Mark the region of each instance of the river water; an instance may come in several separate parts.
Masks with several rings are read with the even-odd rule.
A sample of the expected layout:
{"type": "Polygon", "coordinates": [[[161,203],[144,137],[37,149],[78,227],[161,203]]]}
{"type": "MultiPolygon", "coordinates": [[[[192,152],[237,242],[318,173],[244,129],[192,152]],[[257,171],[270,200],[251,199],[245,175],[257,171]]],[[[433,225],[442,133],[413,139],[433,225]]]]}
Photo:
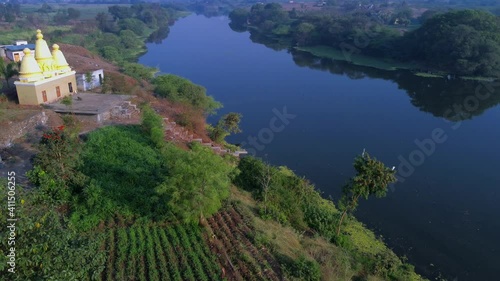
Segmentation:
{"type": "Polygon", "coordinates": [[[469,82],[436,78],[419,78],[405,71],[391,72],[353,66],[345,63],[318,59],[303,53],[289,52],[271,44],[263,45],[247,32],[235,32],[228,26],[229,20],[224,17],[207,18],[202,16],[191,15],[178,21],[171,29],[169,37],[158,44],[148,44],[148,52],[140,58],[139,63],[159,68],[163,72],[183,76],[207,88],[208,93],[225,105],[218,113],[239,112],[244,116],[241,125],[243,132],[228,139],[232,143],[242,143],[247,150],[275,165],[285,165],[311,180],[326,195],[338,199],[341,187],[354,173],[352,166],[353,158],[365,149],[388,166],[395,166],[398,171],[399,182],[391,187],[387,198],[362,201],[356,213],[357,217],[383,238],[397,254],[407,256],[421,274],[431,278],[441,275],[451,280],[498,280],[500,273],[500,172],[499,168],[500,112],[500,86],[489,83],[469,82]]]}

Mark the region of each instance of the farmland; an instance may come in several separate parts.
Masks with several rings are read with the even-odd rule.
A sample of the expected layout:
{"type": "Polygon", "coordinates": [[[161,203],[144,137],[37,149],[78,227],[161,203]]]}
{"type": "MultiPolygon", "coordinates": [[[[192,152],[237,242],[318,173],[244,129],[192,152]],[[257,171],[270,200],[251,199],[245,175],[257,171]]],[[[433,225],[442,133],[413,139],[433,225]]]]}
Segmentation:
{"type": "Polygon", "coordinates": [[[254,234],[254,230],[237,210],[232,206],[217,213],[208,220],[208,226],[212,235],[209,240],[210,246],[217,254],[220,264],[223,264],[229,280],[282,280],[283,276],[279,264],[271,254],[263,247],[257,248],[251,240],[254,234]]]}
{"type": "Polygon", "coordinates": [[[221,280],[221,270],[214,255],[208,247],[203,238],[201,228],[195,225],[183,225],[179,224],[166,226],[158,224],[142,224],[136,223],[129,226],[119,219],[110,219],[103,228],[107,237],[101,248],[106,251],[108,255],[104,270],[101,274],[99,280],[193,280],[199,281],[208,280],[221,280]]]}
{"type": "Polygon", "coordinates": [[[191,280],[195,281],[222,280],[282,280],[283,276],[279,264],[271,254],[264,248],[257,248],[252,241],[254,229],[233,205],[217,213],[206,221],[205,227],[189,224],[183,224],[165,225],[157,223],[129,223],[119,218],[110,219],[99,227],[105,234],[105,240],[100,248],[107,253],[107,261],[99,279],[103,281],[122,280],[191,280]]]}

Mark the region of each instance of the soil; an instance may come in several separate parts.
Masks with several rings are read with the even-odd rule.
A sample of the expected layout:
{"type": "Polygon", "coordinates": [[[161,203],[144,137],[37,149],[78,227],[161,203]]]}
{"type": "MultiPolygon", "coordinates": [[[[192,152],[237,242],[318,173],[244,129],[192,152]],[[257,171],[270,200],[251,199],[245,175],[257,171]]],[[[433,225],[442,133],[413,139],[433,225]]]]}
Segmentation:
{"type": "Polygon", "coordinates": [[[80,46],[71,45],[67,44],[59,44],[60,48],[64,55],[69,65],[78,73],[83,73],[95,70],[102,69],[106,72],[110,72],[119,73],[119,68],[116,66],[108,62],[84,48],[80,46]]]}

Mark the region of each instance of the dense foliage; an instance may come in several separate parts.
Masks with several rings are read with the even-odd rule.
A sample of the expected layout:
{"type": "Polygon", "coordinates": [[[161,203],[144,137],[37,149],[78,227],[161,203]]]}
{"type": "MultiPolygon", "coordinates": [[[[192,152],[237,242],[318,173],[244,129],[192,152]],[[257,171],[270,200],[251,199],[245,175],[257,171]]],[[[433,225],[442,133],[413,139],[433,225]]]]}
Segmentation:
{"type": "Polygon", "coordinates": [[[163,141],[163,120],[150,109],[143,108],[143,122],[141,126],[115,127],[107,127],[90,134],[82,153],[83,164],[80,169],[90,179],[90,183],[79,196],[79,200],[75,204],[75,211],[72,216],[74,222],[85,228],[94,226],[101,220],[106,219],[117,213],[129,218],[134,217],[146,217],[156,220],[170,220],[197,221],[201,215],[209,216],[217,211],[228,194],[228,189],[233,168],[220,157],[214,154],[211,150],[200,145],[193,145],[190,150],[186,151],[163,141]]]}
{"type": "MultiPolygon", "coordinates": [[[[80,162],[79,153],[81,145],[77,137],[69,130],[62,126],[45,133],[38,147],[39,151],[34,160],[34,168],[28,174],[29,179],[38,187],[30,192],[22,192],[21,187],[17,187],[17,204],[15,210],[15,216],[19,219],[16,225],[16,254],[18,258],[16,264],[16,272],[10,280],[87,280],[98,277],[103,268],[104,255],[98,251],[101,238],[99,235],[89,235],[85,233],[78,233],[68,221],[66,212],[72,199],[72,195],[81,191],[87,182],[87,178],[78,169],[80,162]]],[[[2,243],[9,241],[4,236],[7,232],[1,231],[2,243]]],[[[4,222],[8,213],[2,212],[0,217],[4,222]]],[[[2,260],[0,270],[7,264],[2,260]]],[[[2,245],[1,249],[9,249],[6,245],[2,245]]],[[[1,254],[2,259],[6,256],[1,254]]]]}
{"type": "Polygon", "coordinates": [[[208,126],[207,130],[210,138],[214,141],[220,143],[224,142],[225,137],[226,137],[233,133],[240,133],[241,129],[238,127],[242,117],[240,113],[231,112],[221,117],[215,126],[208,126]]]}
{"type": "Polygon", "coordinates": [[[396,182],[395,174],[395,170],[387,168],[383,163],[373,158],[368,153],[364,152],[361,156],[356,157],[354,164],[357,173],[343,188],[343,194],[338,205],[339,209],[342,213],[338,225],[337,236],[340,232],[340,229],[344,218],[347,212],[353,212],[357,207],[361,198],[368,199],[369,196],[373,195],[377,197],[382,197],[386,196],[388,185],[392,183],[396,182]]]}
{"type": "Polygon", "coordinates": [[[14,22],[16,21],[16,17],[20,15],[20,5],[19,1],[13,0],[15,1],[8,1],[0,3],[0,21],[4,20],[7,22],[14,22]]]}
{"type": "Polygon", "coordinates": [[[167,198],[167,208],[179,219],[185,222],[195,222],[204,216],[209,216],[215,213],[222,205],[222,201],[227,198],[229,194],[230,176],[233,168],[227,164],[224,159],[214,153],[208,148],[204,147],[198,143],[194,143],[188,152],[178,149],[172,149],[168,156],[169,175],[163,183],[158,186],[155,190],[159,196],[167,198]]]}
{"type": "Polygon", "coordinates": [[[446,70],[459,75],[477,75],[496,76],[500,75],[500,17],[494,15],[487,12],[476,10],[460,10],[436,15],[428,20],[418,29],[407,34],[402,41],[402,46],[406,48],[405,58],[423,61],[437,69],[446,70]]]}
{"type": "MultiPolygon", "coordinates": [[[[423,25],[415,30],[401,35],[396,29],[390,28],[386,21],[370,13],[353,12],[340,15],[331,13],[285,11],[278,3],[256,4],[249,10],[237,9],[230,13],[231,25],[235,30],[247,27],[254,38],[265,37],[267,41],[275,41],[287,47],[296,46],[326,46],[341,50],[348,61],[351,54],[360,54],[383,58],[389,58],[418,63],[422,69],[446,72],[458,75],[477,76],[498,76],[500,72],[500,18],[488,12],[477,10],[466,10],[437,13],[430,12],[422,17],[423,25]]],[[[392,21],[403,21],[411,16],[406,9],[401,9],[392,21]]]]}
{"type": "MultiPolygon", "coordinates": [[[[3,58],[0,58],[0,78],[6,79],[5,80],[5,84],[7,88],[10,88],[11,86],[9,82],[10,79],[15,76],[19,74],[17,64],[14,62],[6,63],[3,58]]],[[[2,89],[3,83],[2,84],[0,80],[0,90],[2,89]]]]}
{"type": "Polygon", "coordinates": [[[155,93],[162,97],[168,98],[171,101],[186,104],[194,107],[208,114],[213,114],[218,109],[222,107],[222,106],[219,102],[215,101],[213,97],[206,94],[206,89],[199,85],[197,85],[186,79],[175,75],[167,74],[169,75],[160,75],[153,79],[153,83],[155,87],[155,93]]]}
{"type": "MultiPolygon", "coordinates": [[[[8,244],[8,238],[9,232],[6,227],[0,233],[0,269],[2,273],[1,280],[7,280],[2,278],[8,276],[8,280],[13,281],[38,280],[95,280],[103,269],[105,254],[98,249],[102,237],[98,235],[90,235],[78,233],[70,228],[64,215],[49,206],[34,199],[38,191],[21,192],[21,188],[17,185],[17,205],[15,209],[15,216],[18,220],[15,225],[15,244],[8,244]],[[15,248],[16,264],[14,273],[6,272],[8,266],[7,262],[10,258],[7,252],[11,247],[15,248]]],[[[0,218],[3,222],[7,222],[7,212],[1,211],[0,218]]],[[[6,192],[2,192],[0,198],[3,202],[7,202],[6,192]]],[[[2,190],[8,190],[2,183],[2,190]]]]}
{"type": "MultiPolygon", "coordinates": [[[[365,274],[371,274],[383,277],[386,280],[421,280],[414,272],[412,267],[403,263],[392,251],[388,249],[358,222],[353,217],[349,217],[343,233],[337,233],[337,226],[343,213],[338,210],[330,200],[324,199],[314,187],[304,179],[299,177],[285,167],[273,167],[257,159],[250,157],[244,157],[239,163],[238,167],[240,172],[234,180],[235,185],[253,193],[258,205],[260,216],[265,219],[272,219],[284,225],[289,225],[297,231],[316,234],[344,248],[352,258],[349,262],[355,267],[361,267],[365,274]]],[[[370,158],[368,165],[359,159],[366,159],[359,156],[355,162],[358,173],[352,180],[361,189],[361,182],[366,182],[366,188],[380,192],[384,191],[378,177],[379,165],[387,170],[383,164],[370,158]]],[[[289,261],[285,256],[283,260],[290,274],[302,280],[306,277],[316,280],[315,263],[304,259],[289,261]]],[[[391,180],[392,171],[383,170],[383,174],[390,176],[386,179],[391,180]]]]}

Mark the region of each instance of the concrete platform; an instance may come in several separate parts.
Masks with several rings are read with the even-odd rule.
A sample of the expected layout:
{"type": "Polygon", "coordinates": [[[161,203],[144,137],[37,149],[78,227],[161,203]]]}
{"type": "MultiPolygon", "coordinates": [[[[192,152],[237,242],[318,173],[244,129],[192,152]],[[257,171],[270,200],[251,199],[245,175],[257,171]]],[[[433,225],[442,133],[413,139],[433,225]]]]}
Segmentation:
{"type": "Polygon", "coordinates": [[[61,100],[51,104],[47,104],[46,107],[56,112],[61,113],[88,114],[99,114],[108,111],[115,106],[117,106],[126,101],[132,98],[134,96],[126,95],[102,94],[84,93],[80,93],[72,96],[71,95],[73,102],[71,106],[67,106],[61,103],[61,100]]]}
{"type": "Polygon", "coordinates": [[[72,106],[67,106],[61,103],[62,99],[50,104],[46,104],[45,107],[61,114],[75,114],[80,119],[85,119],[98,122],[101,122],[109,119],[113,111],[117,108],[121,109],[121,106],[127,101],[133,98],[135,96],[127,95],[104,94],[86,93],[79,93],[71,96],[72,100],[72,106]]]}

